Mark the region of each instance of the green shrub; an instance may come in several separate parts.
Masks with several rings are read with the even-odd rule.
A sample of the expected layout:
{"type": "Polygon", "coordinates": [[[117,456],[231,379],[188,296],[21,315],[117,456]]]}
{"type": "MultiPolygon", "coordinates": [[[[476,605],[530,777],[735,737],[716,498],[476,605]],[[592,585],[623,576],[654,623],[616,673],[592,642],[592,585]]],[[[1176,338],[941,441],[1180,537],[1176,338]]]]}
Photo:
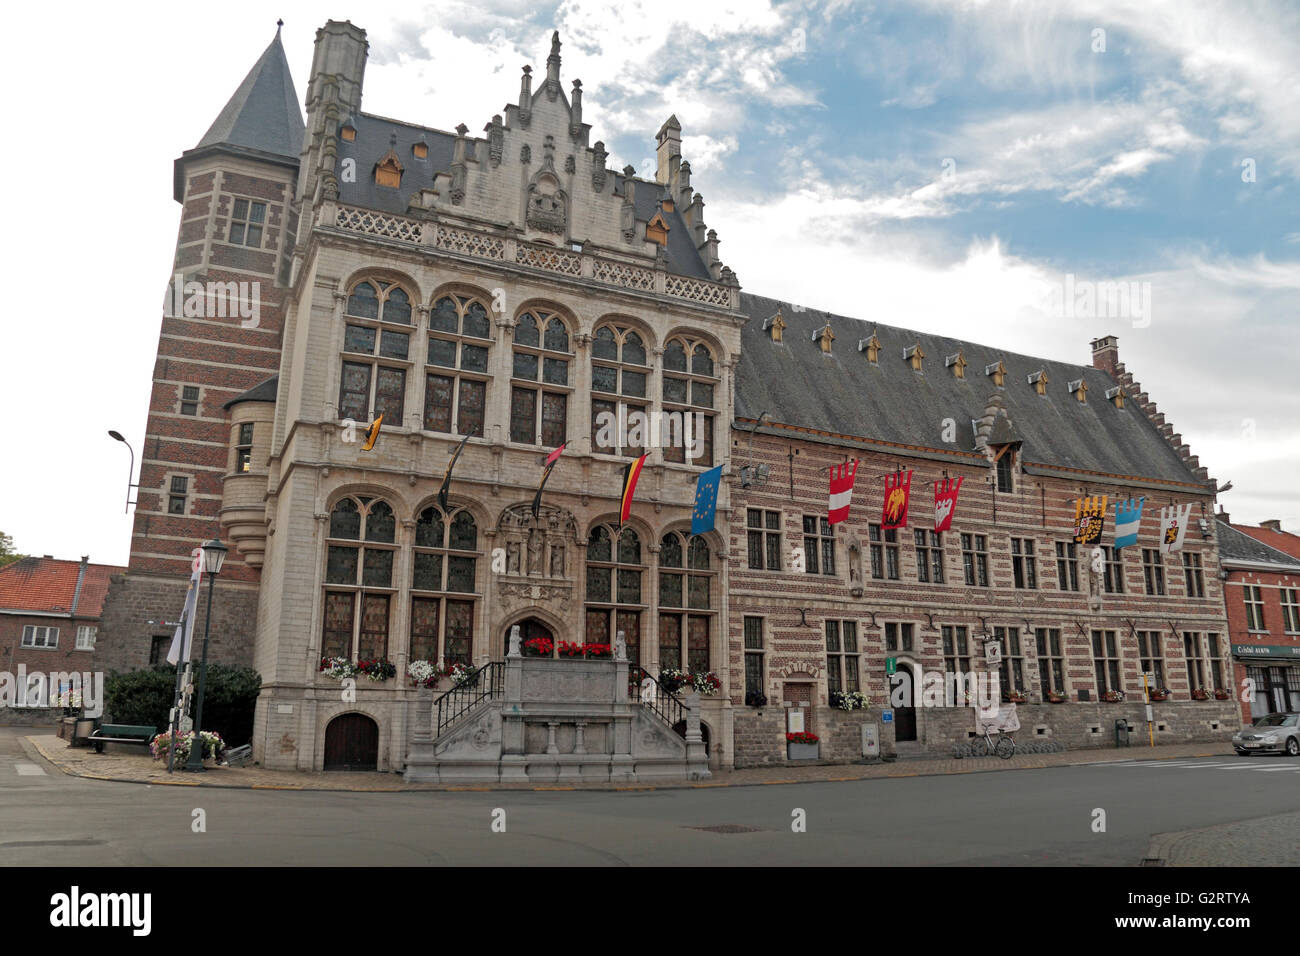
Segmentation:
{"type": "MultiPolygon", "coordinates": [[[[260,689],[261,677],[254,669],[209,663],[205,687],[203,729],[217,732],[231,746],[239,746],[249,742],[252,736],[255,702],[260,689]]],[[[168,728],[169,713],[175,693],[176,668],[170,665],[159,665],[151,668],[107,675],[105,692],[105,715],[114,723],[151,725],[160,732],[168,728]]]]}

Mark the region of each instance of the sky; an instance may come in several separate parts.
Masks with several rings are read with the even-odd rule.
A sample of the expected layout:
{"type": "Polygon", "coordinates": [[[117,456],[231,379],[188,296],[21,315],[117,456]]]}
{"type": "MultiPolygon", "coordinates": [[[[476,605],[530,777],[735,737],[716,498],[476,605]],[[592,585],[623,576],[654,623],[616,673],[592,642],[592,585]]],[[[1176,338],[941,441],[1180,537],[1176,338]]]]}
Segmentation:
{"type": "Polygon", "coordinates": [[[1293,383],[1300,365],[1300,6],[1290,2],[1205,3],[1111,0],[1036,2],[638,2],[479,0],[381,6],[230,2],[220,4],[61,5],[57,25],[39,5],[23,5],[7,14],[17,42],[3,64],[12,145],[0,153],[11,239],[0,396],[18,433],[0,475],[0,525],[21,552],[126,564],[129,549],[128,450],[105,434],[115,428],[141,449],[161,310],[181,210],[172,198],[172,160],[196,144],[275,33],[278,16],[300,103],[308,78],[315,30],[329,18],[350,19],[369,33],[363,111],[451,130],[462,121],[475,132],[517,95],[522,64],[544,72],[552,29],[562,34],[563,82],[583,80],[585,119],[611,152],[608,166],[654,176],[654,134],[673,113],[723,259],[748,291],[874,321],[1005,346],[1008,350],[1088,365],[1092,338],[1116,334],[1122,360],[1218,481],[1234,483],[1218,500],[1239,523],[1276,518],[1300,533],[1300,389],[1293,383]],[[1101,289],[1122,282],[1136,294],[1119,313],[1063,305],[1064,290],[1101,289]]]}

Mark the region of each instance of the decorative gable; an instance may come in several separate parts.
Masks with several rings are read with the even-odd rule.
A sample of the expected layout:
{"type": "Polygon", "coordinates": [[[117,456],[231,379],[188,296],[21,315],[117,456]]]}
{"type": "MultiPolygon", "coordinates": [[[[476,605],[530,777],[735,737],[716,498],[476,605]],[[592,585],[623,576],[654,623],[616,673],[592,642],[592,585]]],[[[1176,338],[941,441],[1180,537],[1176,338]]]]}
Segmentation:
{"type": "Polygon", "coordinates": [[[666,222],[661,211],[655,213],[646,225],[646,239],[662,246],[666,246],[669,227],[666,222]]]}
{"type": "Polygon", "coordinates": [[[391,148],[379,161],[374,168],[374,180],[376,185],[383,187],[400,188],[402,174],[404,169],[394,150],[391,148]]]}
{"type": "Polygon", "coordinates": [[[985,366],[985,372],[986,376],[991,377],[995,386],[1002,387],[1005,383],[1006,369],[1003,362],[1000,358],[998,362],[985,366]]]}

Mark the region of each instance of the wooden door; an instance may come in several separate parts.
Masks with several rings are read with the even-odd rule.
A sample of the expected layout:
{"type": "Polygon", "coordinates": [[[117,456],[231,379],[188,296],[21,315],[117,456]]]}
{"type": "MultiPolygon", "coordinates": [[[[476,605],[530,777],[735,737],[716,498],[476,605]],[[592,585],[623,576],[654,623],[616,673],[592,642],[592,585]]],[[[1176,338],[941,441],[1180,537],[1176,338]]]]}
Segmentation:
{"type": "Polygon", "coordinates": [[[326,729],[324,757],[324,770],[372,771],[377,769],[378,746],[379,733],[377,723],[366,715],[355,713],[341,715],[331,720],[326,729]]]}

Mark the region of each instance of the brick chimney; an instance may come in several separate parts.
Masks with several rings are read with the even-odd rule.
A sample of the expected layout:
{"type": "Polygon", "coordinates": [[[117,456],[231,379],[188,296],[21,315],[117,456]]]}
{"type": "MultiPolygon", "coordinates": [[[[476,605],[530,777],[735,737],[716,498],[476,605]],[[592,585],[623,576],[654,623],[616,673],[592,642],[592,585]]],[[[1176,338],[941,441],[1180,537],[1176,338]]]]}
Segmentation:
{"type": "Polygon", "coordinates": [[[1230,514],[1224,510],[1221,504],[1219,510],[1216,516],[1217,519],[1227,524],[1231,524],[1230,514]]]}
{"type": "Polygon", "coordinates": [[[1118,358],[1117,337],[1113,335],[1106,335],[1091,341],[1092,353],[1092,363],[1094,368],[1105,371],[1114,378],[1116,374],[1116,369],[1119,363],[1118,358]]]}
{"type": "Polygon", "coordinates": [[[1260,527],[1269,530],[1281,533],[1280,519],[1269,519],[1260,523],[1260,527]]]}

